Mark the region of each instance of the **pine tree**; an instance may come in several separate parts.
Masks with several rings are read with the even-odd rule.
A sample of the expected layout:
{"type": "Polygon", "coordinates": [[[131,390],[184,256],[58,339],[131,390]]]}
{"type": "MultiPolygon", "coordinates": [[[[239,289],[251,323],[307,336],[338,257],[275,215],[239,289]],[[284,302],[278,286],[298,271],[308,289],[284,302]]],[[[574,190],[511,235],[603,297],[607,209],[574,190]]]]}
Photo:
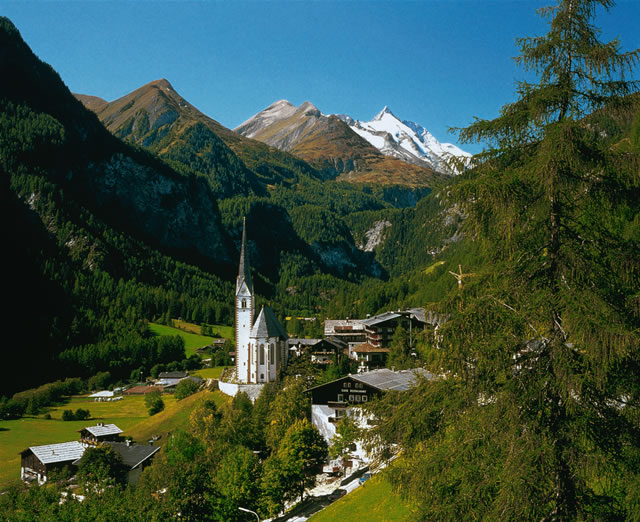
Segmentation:
{"type": "Polygon", "coordinates": [[[452,199],[466,212],[467,236],[480,244],[491,262],[491,272],[471,280],[444,306],[450,319],[440,329],[429,360],[435,361],[431,370],[447,378],[421,386],[418,402],[411,396],[412,407],[423,412],[417,419],[401,420],[397,408],[378,407],[384,421],[377,433],[400,442],[406,451],[393,473],[406,492],[420,502],[428,519],[465,518],[558,520],[638,516],[639,427],[638,407],[640,372],[640,284],[638,208],[639,155],[612,140],[603,123],[634,107],[637,83],[624,79],[638,60],[639,52],[621,53],[618,42],[602,43],[592,22],[597,8],[611,8],[611,0],[560,0],[556,6],[539,10],[550,22],[546,36],[520,39],[520,64],[539,81],[519,83],[518,100],[504,107],[499,117],[491,121],[479,120],[461,132],[462,140],[490,142],[491,148],[477,158],[477,168],[451,190],[452,199]],[[415,429],[428,418],[430,429],[415,429]]]}

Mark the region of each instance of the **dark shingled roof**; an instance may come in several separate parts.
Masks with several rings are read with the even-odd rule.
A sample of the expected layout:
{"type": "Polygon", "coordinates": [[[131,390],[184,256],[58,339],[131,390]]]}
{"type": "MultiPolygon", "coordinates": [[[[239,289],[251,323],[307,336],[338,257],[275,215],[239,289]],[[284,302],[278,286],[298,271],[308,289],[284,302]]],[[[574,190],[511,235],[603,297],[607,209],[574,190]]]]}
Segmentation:
{"type": "Polygon", "coordinates": [[[244,282],[249,290],[249,292],[253,290],[247,247],[246,246],[246,224],[244,216],[243,218],[243,228],[241,248],[240,256],[239,271],[237,279],[236,292],[237,293],[244,282]]]}
{"type": "Polygon", "coordinates": [[[429,372],[420,368],[408,370],[393,371],[385,368],[357,374],[350,376],[354,379],[361,382],[382,390],[388,390],[405,391],[418,381],[420,375],[429,380],[434,376],[429,372]]]}
{"type": "Polygon", "coordinates": [[[286,332],[271,309],[267,306],[263,306],[262,310],[257,318],[251,331],[251,338],[280,337],[284,339],[288,337],[286,332]]]}
{"type": "Polygon", "coordinates": [[[130,470],[135,468],[154,454],[160,450],[160,446],[153,446],[138,444],[130,444],[119,442],[104,442],[103,444],[111,446],[120,456],[123,462],[130,470]]]}

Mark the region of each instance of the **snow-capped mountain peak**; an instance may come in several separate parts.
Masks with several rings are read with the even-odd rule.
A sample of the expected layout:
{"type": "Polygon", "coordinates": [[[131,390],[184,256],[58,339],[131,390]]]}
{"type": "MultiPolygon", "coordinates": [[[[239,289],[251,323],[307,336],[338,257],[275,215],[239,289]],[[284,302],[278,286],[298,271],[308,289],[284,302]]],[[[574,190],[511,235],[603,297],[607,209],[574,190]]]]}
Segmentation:
{"type": "Polygon", "coordinates": [[[381,120],[386,116],[388,115],[394,118],[396,118],[395,117],[387,105],[385,105],[383,109],[375,115],[372,121],[377,121],[381,120]]]}
{"type": "Polygon", "coordinates": [[[452,174],[457,174],[459,169],[452,166],[452,160],[462,160],[464,164],[471,155],[451,143],[441,143],[428,131],[423,127],[415,122],[398,119],[391,111],[387,105],[370,121],[366,122],[355,120],[345,115],[337,115],[350,126],[353,130],[386,155],[393,156],[415,164],[426,165],[435,170],[452,174]]]}

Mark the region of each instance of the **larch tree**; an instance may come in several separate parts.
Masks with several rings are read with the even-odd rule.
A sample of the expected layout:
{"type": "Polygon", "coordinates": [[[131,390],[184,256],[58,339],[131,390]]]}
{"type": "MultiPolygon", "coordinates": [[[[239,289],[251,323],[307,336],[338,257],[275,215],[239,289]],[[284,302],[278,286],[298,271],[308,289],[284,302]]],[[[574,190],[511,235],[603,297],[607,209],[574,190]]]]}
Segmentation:
{"type": "Polygon", "coordinates": [[[612,0],[560,0],[555,6],[539,10],[550,22],[546,36],[518,39],[521,55],[516,59],[535,80],[519,83],[517,100],[505,106],[496,120],[478,120],[460,132],[462,140],[489,143],[489,149],[476,157],[476,168],[451,187],[448,195],[466,214],[466,236],[481,245],[491,271],[473,278],[442,307],[449,320],[440,327],[428,358],[432,372],[445,377],[422,385],[407,400],[420,414],[407,419],[396,405],[372,405],[382,422],[371,437],[401,444],[403,456],[391,471],[403,491],[422,506],[421,515],[429,519],[467,518],[556,520],[640,517],[640,437],[638,409],[640,394],[640,289],[639,152],[634,140],[611,133],[611,122],[628,119],[637,108],[637,82],[628,80],[640,51],[621,53],[619,41],[600,42],[600,32],[592,23],[597,10],[612,8],[612,0]]]}

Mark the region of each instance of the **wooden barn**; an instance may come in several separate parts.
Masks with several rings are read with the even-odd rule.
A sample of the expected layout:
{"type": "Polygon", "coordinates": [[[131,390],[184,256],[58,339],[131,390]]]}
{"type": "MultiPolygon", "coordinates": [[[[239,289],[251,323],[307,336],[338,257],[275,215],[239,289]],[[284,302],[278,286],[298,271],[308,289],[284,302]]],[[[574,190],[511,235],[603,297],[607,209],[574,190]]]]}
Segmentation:
{"type": "Polygon", "coordinates": [[[22,480],[37,480],[40,485],[46,482],[50,473],[61,470],[66,466],[72,466],[74,461],[82,457],[86,448],[83,444],[78,441],[68,442],[38,446],[29,447],[21,452],[21,476],[22,480]]]}

